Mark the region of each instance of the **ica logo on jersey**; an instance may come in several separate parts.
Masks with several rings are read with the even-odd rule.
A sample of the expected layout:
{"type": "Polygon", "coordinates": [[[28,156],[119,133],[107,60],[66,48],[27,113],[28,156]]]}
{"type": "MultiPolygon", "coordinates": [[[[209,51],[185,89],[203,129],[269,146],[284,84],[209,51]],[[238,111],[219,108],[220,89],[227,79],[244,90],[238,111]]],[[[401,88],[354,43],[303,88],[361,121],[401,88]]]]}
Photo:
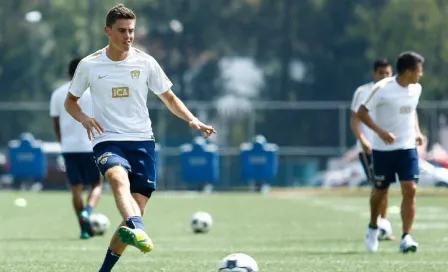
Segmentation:
{"type": "Polygon", "coordinates": [[[130,91],[129,87],[113,87],[112,90],[112,98],[120,98],[129,97],[130,95],[130,91]]]}

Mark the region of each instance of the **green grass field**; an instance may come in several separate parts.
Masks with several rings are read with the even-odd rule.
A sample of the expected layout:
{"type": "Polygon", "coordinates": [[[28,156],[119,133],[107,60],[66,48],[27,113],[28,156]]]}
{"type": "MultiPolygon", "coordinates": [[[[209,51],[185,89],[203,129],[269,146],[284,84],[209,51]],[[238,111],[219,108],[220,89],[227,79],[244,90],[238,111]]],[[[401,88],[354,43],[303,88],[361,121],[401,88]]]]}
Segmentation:
{"type": "MultiPolygon", "coordinates": [[[[378,254],[367,254],[363,242],[367,219],[367,191],[347,194],[317,194],[313,191],[292,193],[274,193],[269,196],[253,194],[215,194],[209,195],[156,193],[148,206],[145,222],[155,246],[154,251],[145,256],[133,248],[129,248],[113,271],[192,272],[217,271],[217,262],[230,253],[239,252],[246,253],[256,258],[262,272],[343,271],[370,272],[389,271],[448,271],[448,201],[444,193],[433,195],[419,195],[414,237],[420,244],[419,253],[407,255],[398,254],[398,242],[382,242],[378,254]],[[189,224],[191,215],[198,210],[210,211],[214,219],[214,226],[211,232],[205,235],[195,235],[190,232],[189,224]]],[[[71,208],[69,193],[29,193],[0,191],[0,271],[59,271],[98,271],[104,256],[113,227],[105,236],[85,241],[78,240],[78,226],[71,208]],[[18,197],[27,198],[28,206],[23,208],[14,206],[13,201],[18,197]]],[[[120,220],[111,195],[104,195],[96,211],[106,214],[114,224],[120,220]]],[[[395,233],[400,234],[401,225],[399,215],[391,213],[389,217],[393,224],[395,233]]],[[[394,195],[390,202],[391,207],[399,205],[400,198],[394,195]]]]}

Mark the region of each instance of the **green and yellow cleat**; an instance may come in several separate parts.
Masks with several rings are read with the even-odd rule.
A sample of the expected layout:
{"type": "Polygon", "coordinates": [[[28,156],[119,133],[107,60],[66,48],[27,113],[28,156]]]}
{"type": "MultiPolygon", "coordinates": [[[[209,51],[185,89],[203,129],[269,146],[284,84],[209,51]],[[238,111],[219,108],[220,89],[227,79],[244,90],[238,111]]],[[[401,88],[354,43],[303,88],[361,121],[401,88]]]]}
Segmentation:
{"type": "Polygon", "coordinates": [[[141,229],[132,229],[128,227],[124,226],[122,226],[117,229],[117,233],[121,241],[126,244],[129,245],[133,246],[137,248],[144,253],[148,253],[152,251],[153,247],[153,245],[152,241],[148,235],[141,229]]]}

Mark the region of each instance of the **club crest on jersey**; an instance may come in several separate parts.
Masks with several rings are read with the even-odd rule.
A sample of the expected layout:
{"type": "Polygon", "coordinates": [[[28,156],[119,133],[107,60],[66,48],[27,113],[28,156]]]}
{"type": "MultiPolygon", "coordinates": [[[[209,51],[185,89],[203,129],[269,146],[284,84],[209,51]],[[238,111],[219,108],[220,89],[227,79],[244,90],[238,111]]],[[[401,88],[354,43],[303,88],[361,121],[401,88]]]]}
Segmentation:
{"type": "Polygon", "coordinates": [[[138,79],[140,75],[140,70],[133,70],[129,73],[131,74],[131,78],[134,79],[138,79]]]}

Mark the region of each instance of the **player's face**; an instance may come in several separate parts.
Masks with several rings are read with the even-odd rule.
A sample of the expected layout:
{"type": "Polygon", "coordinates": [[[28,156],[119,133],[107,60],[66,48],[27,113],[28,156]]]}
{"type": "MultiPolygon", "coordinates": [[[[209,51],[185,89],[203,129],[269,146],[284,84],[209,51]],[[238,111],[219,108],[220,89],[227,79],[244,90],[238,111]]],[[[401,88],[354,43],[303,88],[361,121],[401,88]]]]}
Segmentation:
{"type": "Polygon", "coordinates": [[[390,65],[387,66],[381,67],[379,67],[374,73],[374,77],[375,81],[379,81],[387,77],[391,77],[392,75],[392,69],[390,65]]]}
{"type": "Polygon", "coordinates": [[[419,80],[423,75],[423,68],[422,63],[418,63],[415,70],[410,70],[408,71],[409,75],[409,81],[412,83],[417,83],[419,80]]]}
{"type": "Polygon", "coordinates": [[[109,42],[111,46],[120,51],[129,51],[132,45],[134,39],[135,19],[118,19],[111,27],[105,26],[105,33],[109,38],[109,42]]]}

